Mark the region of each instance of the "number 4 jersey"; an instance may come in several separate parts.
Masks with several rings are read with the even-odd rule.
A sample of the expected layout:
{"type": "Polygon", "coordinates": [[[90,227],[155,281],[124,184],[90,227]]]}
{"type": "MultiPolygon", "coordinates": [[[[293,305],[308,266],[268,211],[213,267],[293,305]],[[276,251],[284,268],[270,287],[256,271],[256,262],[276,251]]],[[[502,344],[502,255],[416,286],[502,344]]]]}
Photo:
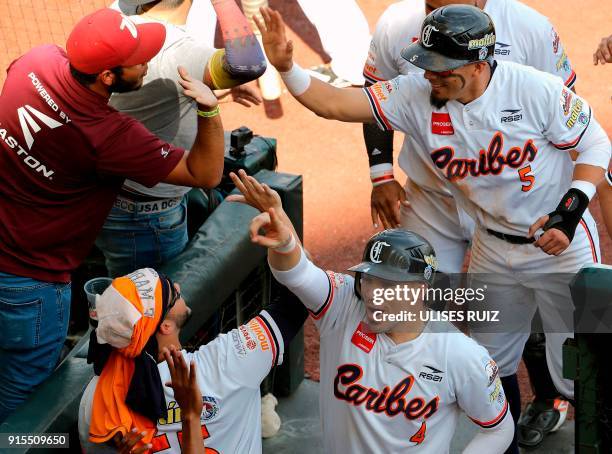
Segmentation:
{"type": "Polygon", "coordinates": [[[511,417],[498,373],[498,368],[485,349],[447,323],[429,322],[426,328],[416,339],[396,345],[387,335],[368,333],[363,324],[365,313],[364,303],[355,295],[353,276],[324,271],[313,265],[303,254],[299,265],[288,271],[273,270],[275,277],[299,297],[311,313],[320,332],[320,407],[325,453],[402,453],[413,452],[437,454],[447,453],[462,409],[477,424],[484,429],[496,427],[506,417],[511,417]]]}

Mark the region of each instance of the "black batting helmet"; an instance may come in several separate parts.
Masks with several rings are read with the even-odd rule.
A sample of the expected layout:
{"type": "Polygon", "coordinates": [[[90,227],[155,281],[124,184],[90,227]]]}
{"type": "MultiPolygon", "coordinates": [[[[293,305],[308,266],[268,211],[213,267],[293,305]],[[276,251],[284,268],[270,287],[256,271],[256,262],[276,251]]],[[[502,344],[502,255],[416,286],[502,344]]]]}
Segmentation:
{"type": "Polygon", "coordinates": [[[438,265],[434,250],[428,241],[416,233],[400,229],[388,229],[373,235],[369,240],[364,251],[362,262],[348,270],[355,272],[355,292],[360,296],[360,274],[366,274],[390,281],[401,282],[422,281],[432,285],[438,265]]]}
{"type": "Polygon", "coordinates": [[[408,61],[418,67],[429,71],[440,72],[457,68],[473,62],[486,61],[492,62],[496,38],[494,24],[489,15],[475,6],[454,4],[442,7],[435,10],[426,17],[423,23],[419,40],[415,42],[401,51],[401,56],[408,61]]]}

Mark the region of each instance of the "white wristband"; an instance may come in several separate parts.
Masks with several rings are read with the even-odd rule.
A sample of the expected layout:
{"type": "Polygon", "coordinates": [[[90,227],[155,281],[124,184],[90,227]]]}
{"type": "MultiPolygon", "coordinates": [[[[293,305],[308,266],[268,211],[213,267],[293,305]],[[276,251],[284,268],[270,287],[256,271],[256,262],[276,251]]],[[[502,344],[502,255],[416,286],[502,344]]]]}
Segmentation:
{"type": "Polygon", "coordinates": [[[374,187],[390,182],[394,180],[393,169],[393,165],[389,163],[385,163],[381,164],[378,164],[370,167],[370,174],[371,180],[373,187],[374,187]]]}
{"type": "Polygon", "coordinates": [[[294,235],[292,232],[289,240],[288,243],[282,246],[280,246],[276,248],[272,248],[273,251],[280,254],[286,255],[292,252],[295,248],[297,243],[294,235]]]}
{"type": "Polygon", "coordinates": [[[569,188],[574,188],[579,190],[583,192],[588,198],[590,201],[596,192],[596,186],[592,183],[587,181],[581,180],[574,180],[569,188]]]}
{"type": "Polygon", "coordinates": [[[290,70],[286,72],[278,72],[291,94],[298,97],[308,90],[311,82],[311,76],[302,68],[298,64],[294,62],[290,70]]]}

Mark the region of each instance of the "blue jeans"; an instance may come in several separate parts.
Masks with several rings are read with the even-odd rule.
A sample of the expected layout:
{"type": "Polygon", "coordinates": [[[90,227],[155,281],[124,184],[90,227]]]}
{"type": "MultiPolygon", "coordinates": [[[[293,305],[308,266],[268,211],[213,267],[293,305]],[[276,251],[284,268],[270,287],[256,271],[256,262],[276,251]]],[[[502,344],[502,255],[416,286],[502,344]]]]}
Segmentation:
{"type": "Polygon", "coordinates": [[[122,276],[140,268],[147,267],[156,268],[163,263],[173,258],[183,251],[188,242],[187,221],[187,204],[185,196],[182,201],[174,207],[160,213],[148,214],[128,212],[119,208],[113,207],[96,241],[96,245],[104,254],[109,275],[113,277],[122,276]]]}
{"type": "Polygon", "coordinates": [[[29,278],[0,273],[0,423],[19,405],[23,402],[36,386],[46,379],[54,370],[66,337],[70,315],[71,288],[69,283],[62,284],[43,282],[29,278]]]}

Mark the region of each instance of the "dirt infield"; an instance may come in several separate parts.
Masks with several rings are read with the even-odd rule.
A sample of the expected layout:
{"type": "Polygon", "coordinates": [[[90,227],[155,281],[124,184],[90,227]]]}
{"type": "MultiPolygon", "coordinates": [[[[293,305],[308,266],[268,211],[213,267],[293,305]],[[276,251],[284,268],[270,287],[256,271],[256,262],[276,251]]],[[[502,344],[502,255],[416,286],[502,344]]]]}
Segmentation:
{"type": "MultiPolygon", "coordinates": [[[[263,107],[247,109],[236,105],[223,104],[222,111],[225,129],[247,125],[258,134],[277,137],[279,149],[279,171],[304,175],[304,198],[305,244],[317,263],[326,268],[342,270],[359,260],[365,241],[373,232],[369,211],[370,184],[360,125],[350,125],[321,119],[300,106],[292,97],[285,93],[281,98],[283,114],[279,119],[266,118],[263,107]]],[[[577,91],[591,103],[598,118],[608,133],[612,133],[612,65],[593,67],[591,56],[602,36],[612,33],[608,12],[601,2],[594,0],[571,1],[567,0],[527,0],[528,4],[547,15],[555,25],[578,75],[577,91]]],[[[10,61],[36,44],[51,42],[62,44],[73,23],[85,13],[109,3],[102,0],[23,0],[0,0],[0,66],[6,68],[10,61]]],[[[322,52],[315,31],[293,0],[270,0],[270,5],[280,10],[287,18],[292,29],[289,33],[296,45],[296,60],[305,67],[322,63],[322,52]]],[[[318,337],[310,324],[307,339],[307,371],[314,379],[318,378],[318,337]]],[[[372,28],[382,11],[393,1],[387,0],[358,0],[372,28]]],[[[612,263],[612,242],[599,221],[599,229],[605,263],[612,263]]],[[[593,201],[592,208],[597,217],[599,210],[598,201],[593,201]]],[[[400,134],[396,134],[397,150],[401,139],[400,134]]],[[[342,18],[338,18],[339,27],[343,27],[342,18]]],[[[5,78],[2,70],[0,82],[5,78]]],[[[396,175],[403,175],[397,168],[396,175]]]]}

